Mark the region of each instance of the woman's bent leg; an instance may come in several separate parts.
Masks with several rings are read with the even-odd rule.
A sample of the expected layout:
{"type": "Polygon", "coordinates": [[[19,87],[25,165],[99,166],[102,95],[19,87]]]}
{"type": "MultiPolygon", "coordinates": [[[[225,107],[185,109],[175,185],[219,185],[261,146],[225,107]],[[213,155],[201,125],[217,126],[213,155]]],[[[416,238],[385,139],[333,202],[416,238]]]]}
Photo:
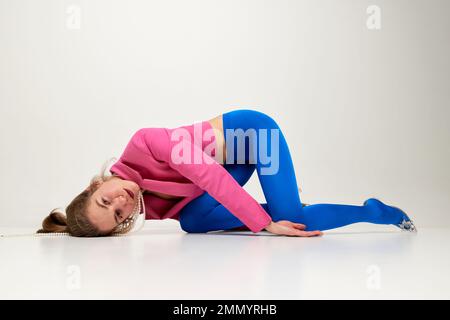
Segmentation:
{"type": "MultiPolygon", "coordinates": [[[[241,129],[249,132],[248,136],[257,137],[252,144],[251,139],[245,140],[245,155],[227,155],[227,160],[245,159],[245,163],[251,159],[257,163],[255,163],[258,176],[267,202],[264,207],[271,216],[274,221],[285,220],[306,224],[306,230],[327,230],[359,222],[367,222],[381,224],[397,224],[404,218],[400,210],[396,210],[389,206],[381,208],[365,205],[325,204],[314,204],[302,207],[295,172],[288,145],[283,133],[277,123],[270,116],[258,111],[245,109],[228,112],[223,115],[224,123],[224,128],[241,129]]],[[[238,151],[238,145],[234,139],[236,135],[231,132],[224,132],[228,150],[238,151]],[[232,138],[235,146],[230,146],[232,138]]],[[[221,207],[214,208],[223,213],[221,207]]]]}
{"type": "MultiPolygon", "coordinates": [[[[228,112],[223,114],[223,124],[227,154],[227,159],[225,167],[242,186],[246,183],[256,169],[267,203],[261,204],[274,221],[285,220],[305,224],[307,231],[314,230],[327,230],[359,222],[367,222],[381,224],[395,224],[401,221],[403,216],[400,211],[396,211],[387,206],[384,210],[367,205],[323,204],[314,204],[303,206],[300,199],[293,163],[285,137],[278,125],[272,118],[265,114],[254,110],[242,109],[228,112]],[[239,147],[239,142],[234,139],[239,139],[239,132],[246,134],[243,140],[244,146],[239,147]]],[[[184,230],[188,232],[204,232],[244,227],[241,221],[213,198],[207,192],[192,201],[185,206],[180,214],[180,222],[184,230]]]]}

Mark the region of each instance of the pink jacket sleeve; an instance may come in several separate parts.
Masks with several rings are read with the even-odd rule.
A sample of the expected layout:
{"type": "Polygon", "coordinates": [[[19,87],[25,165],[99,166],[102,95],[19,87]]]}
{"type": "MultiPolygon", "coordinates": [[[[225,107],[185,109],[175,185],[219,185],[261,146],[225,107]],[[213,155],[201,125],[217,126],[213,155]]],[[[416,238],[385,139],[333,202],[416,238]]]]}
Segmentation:
{"type": "Polygon", "coordinates": [[[175,141],[171,141],[167,134],[167,139],[161,141],[158,136],[158,141],[148,141],[150,137],[146,136],[147,143],[157,160],[167,162],[169,166],[187,178],[207,192],[233,214],[254,233],[259,232],[269,225],[272,220],[270,216],[258,202],[244,189],[239,184],[224,167],[202,150],[202,148],[189,140],[175,141]],[[179,144],[184,142],[183,151],[190,148],[191,155],[189,163],[184,163],[175,156],[171,156],[171,151],[174,144],[179,144]],[[195,152],[202,155],[201,163],[193,163],[194,156],[195,152]]]}

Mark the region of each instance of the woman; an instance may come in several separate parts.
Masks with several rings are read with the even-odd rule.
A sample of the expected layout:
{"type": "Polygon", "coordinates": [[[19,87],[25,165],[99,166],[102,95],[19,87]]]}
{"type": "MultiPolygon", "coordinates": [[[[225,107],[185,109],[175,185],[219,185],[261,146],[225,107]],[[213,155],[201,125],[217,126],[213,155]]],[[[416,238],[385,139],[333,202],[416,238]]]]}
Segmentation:
{"type": "Polygon", "coordinates": [[[93,178],[89,186],[72,201],[66,209],[66,216],[54,209],[43,222],[43,228],[37,232],[67,232],[74,236],[105,236],[129,232],[142,208],[145,213],[145,219],[175,219],[179,221],[182,229],[190,233],[206,232],[218,230],[250,230],[256,233],[263,230],[280,235],[308,237],[322,235],[321,231],[359,222],[367,222],[377,224],[393,224],[404,230],[416,231],[414,224],[402,210],[385,204],[374,198],[367,199],[362,206],[337,204],[320,204],[306,205],[301,203],[292,160],[286,140],[276,121],[268,115],[255,110],[236,109],[209,120],[174,128],[142,128],[132,136],[119,160],[110,168],[111,176],[102,175],[93,178]],[[242,188],[256,170],[267,202],[260,204],[242,188]]]}

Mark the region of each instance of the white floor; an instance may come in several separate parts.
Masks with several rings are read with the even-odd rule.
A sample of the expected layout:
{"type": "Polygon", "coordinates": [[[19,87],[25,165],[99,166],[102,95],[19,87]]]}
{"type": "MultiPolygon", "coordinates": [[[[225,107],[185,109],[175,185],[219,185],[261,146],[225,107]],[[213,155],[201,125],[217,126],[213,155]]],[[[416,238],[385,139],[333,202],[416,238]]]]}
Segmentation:
{"type": "MultiPolygon", "coordinates": [[[[221,232],[205,234],[187,234],[181,231],[177,225],[166,225],[155,222],[147,226],[136,235],[125,237],[94,238],[52,237],[24,237],[0,238],[0,299],[26,298],[43,298],[70,299],[74,298],[137,299],[378,299],[450,299],[450,228],[420,228],[418,234],[403,232],[392,226],[383,226],[361,223],[328,231],[320,238],[279,237],[264,232],[256,235],[249,232],[221,232]]],[[[0,233],[12,232],[3,228],[0,233]]]]}

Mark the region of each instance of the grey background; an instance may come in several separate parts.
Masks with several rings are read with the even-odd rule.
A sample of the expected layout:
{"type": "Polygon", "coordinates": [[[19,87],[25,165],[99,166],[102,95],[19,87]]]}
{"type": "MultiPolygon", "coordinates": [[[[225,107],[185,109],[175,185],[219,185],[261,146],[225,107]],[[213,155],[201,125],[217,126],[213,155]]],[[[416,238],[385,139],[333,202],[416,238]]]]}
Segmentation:
{"type": "MultiPolygon", "coordinates": [[[[82,189],[108,158],[120,155],[132,133],[141,127],[162,126],[173,127],[207,119],[236,108],[254,108],[272,115],[278,122],[289,143],[298,181],[303,190],[300,198],[307,203],[328,203],[361,204],[368,197],[375,196],[408,212],[419,226],[450,226],[449,114],[449,55],[449,1],[296,1],[292,0],[248,1],[175,0],[167,1],[49,1],[0,0],[0,127],[1,133],[0,184],[0,226],[37,227],[52,208],[66,206],[82,189]],[[381,10],[381,30],[369,30],[366,25],[368,5],[378,5],[381,10]],[[80,29],[73,29],[69,23],[71,14],[66,11],[71,4],[81,8],[80,29]]],[[[246,188],[261,203],[264,198],[255,173],[246,188]]]]}

